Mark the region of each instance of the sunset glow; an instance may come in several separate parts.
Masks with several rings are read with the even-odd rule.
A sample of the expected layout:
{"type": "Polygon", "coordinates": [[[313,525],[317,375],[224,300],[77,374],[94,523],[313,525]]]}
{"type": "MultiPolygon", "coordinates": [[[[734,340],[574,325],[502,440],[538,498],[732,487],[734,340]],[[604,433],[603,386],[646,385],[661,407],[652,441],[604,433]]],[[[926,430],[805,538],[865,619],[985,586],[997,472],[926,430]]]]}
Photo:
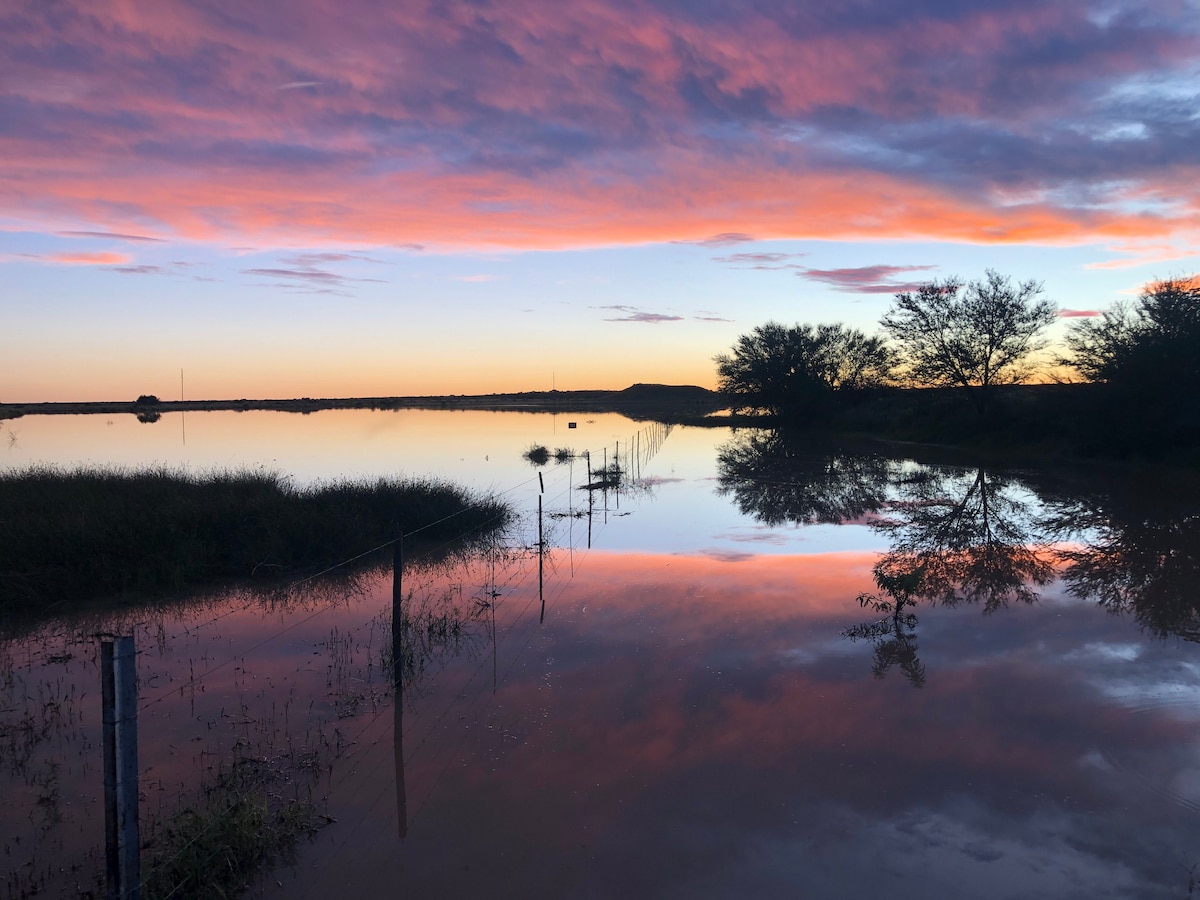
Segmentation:
{"type": "Polygon", "coordinates": [[[68,3],[20,3],[1,14],[0,257],[9,348],[0,361],[0,401],[123,399],[146,391],[174,398],[180,368],[192,373],[195,397],[365,396],[624,387],[637,381],[714,384],[712,357],[763,320],[837,321],[872,330],[894,291],[931,277],[976,276],[986,267],[1045,282],[1046,294],[1076,316],[1104,308],[1152,279],[1193,272],[1200,258],[1196,104],[1200,27],[1194,4],[1172,2],[881,3],[696,5],[647,0],[376,5],[312,0],[294,5],[68,3]]]}

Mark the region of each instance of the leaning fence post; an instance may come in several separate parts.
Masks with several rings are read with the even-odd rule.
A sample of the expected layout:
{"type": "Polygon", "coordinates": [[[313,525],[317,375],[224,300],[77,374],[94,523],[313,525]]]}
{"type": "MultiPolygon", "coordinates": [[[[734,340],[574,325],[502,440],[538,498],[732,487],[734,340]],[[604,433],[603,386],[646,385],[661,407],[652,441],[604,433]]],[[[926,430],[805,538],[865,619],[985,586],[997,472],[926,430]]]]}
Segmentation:
{"type": "Polygon", "coordinates": [[[106,638],[101,643],[101,687],[103,711],[102,719],[104,762],[107,896],[112,900],[137,900],[140,896],[140,849],[138,814],[137,712],[136,651],[133,636],[106,638]]]}

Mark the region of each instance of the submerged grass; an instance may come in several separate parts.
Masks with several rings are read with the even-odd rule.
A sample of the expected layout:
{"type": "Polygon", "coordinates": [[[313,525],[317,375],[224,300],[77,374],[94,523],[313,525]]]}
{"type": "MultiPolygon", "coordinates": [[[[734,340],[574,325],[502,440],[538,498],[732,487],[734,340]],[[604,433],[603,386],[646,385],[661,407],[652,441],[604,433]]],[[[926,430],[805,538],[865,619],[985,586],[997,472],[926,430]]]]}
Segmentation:
{"type": "Polygon", "coordinates": [[[577,456],[572,448],[557,448],[552,451],[544,445],[534,443],[521,455],[534,466],[544,466],[553,458],[556,464],[564,464],[577,456]]]}
{"type": "Polygon", "coordinates": [[[144,884],[142,895],[150,900],[172,897],[201,898],[215,900],[238,896],[248,887],[254,875],[269,864],[291,857],[300,839],[310,837],[331,820],[319,813],[311,800],[300,798],[280,800],[276,776],[263,776],[255,760],[241,760],[209,787],[199,803],[181,810],[156,828],[143,863],[144,884]]]}
{"type": "Polygon", "coordinates": [[[530,463],[535,466],[543,466],[547,464],[551,456],[550,450],[546,446],[538,444],[533,444],[521,455],[530,463]]]}
{"type": "Polygon", "coordinates": [[[311,571],[343,561],[392,539],[397,525],[407,533],[422,529],[422,539],[443,542],[474,531],[500,527],[511,517],[508,508],[496,497],[472,497],[462,488],[442,481],[393,478],[323,483],[298,489],[285,477],[269,471],[220,471],[197,475],[166,468],[132,471],[87,468],[67,471],[48,466],[0,473],[0,615],[34,615],[91,600],[126,595],[143,597],[225,582],[311,571]]]}

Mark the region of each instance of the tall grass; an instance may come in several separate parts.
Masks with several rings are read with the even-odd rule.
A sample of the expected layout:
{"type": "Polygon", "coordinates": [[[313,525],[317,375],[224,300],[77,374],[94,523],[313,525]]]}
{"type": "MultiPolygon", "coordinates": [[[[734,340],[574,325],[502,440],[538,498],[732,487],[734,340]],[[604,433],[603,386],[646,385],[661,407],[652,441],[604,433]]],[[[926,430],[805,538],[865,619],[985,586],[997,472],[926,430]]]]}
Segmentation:
{"type": "Polygon", "coordinates": [[[407,533],[423,527],[421,538],[443,542],[475,530],[501,527],[511,514],[496,497],[474,498],[461,488],[442,481],[392,478],[333,482],[298,488],[282,475],[266,471],[220,471],[197,475],[165,468],[136,471],[34,467],[0,474],[0,614],[39,614],[48,608],[127,594],[144,596],[243,579],[313,571],[350,558],[393,538],[396,524],[407,533]]]}

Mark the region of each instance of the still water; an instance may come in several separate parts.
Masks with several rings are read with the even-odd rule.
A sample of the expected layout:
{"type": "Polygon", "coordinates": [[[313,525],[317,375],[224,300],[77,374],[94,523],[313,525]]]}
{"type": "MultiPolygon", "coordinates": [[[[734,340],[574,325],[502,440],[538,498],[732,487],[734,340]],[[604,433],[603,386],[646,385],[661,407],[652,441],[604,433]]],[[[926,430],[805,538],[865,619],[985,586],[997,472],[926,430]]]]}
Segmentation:
{"type": "Polygon", "coordinates": [[[461,557],[414,549],[400,574],[400,690],[392,661],[394,572],[379,566],[267,593],[227,592],[125,613],[54,622],[0,642],[0,862],[5,893],[73,896],[94,887],[104,859],[96,632],[132,631],[138,644],[141,811],[145,835],[227,766],[252,765],[277,774],[274,790],[309,796],[332,821],[251,889],[254,896],[841,897],[1185,897],[1200,866],[1199,530],[1195,489],[1175,477],[1107,471],[1010,470],[918,455],[852,452],[764,432],[664,427],[611,415],[331,411],[317,413],[191,413],[144,425],[128,417],[31,417],[4,424],[3,464],[165,465],[195,470],[263,465],[308,482],[380,474],[435,475],[504,496],[522,512],[519,525],[461,557]],[[534,468],[521,455],[533,443],[576,451],[570,462],[534,468]],[[593,470],[619,459],[621,486],[590,492],[586,450],[593,470]],[[538,554],[538,500],[545,551],[538,554]]]}

